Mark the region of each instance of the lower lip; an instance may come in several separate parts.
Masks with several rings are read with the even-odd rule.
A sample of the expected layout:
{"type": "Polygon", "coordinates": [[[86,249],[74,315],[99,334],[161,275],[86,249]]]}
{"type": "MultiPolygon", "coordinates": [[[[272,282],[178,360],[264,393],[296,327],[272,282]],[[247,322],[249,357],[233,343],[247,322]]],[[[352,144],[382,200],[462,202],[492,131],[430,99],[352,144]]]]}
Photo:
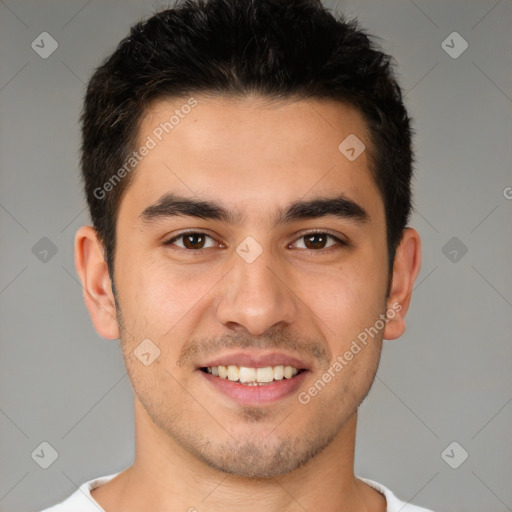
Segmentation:
{"type": "Polygon", "coordinates": [[[196,370],[216,389],[239,403],[243,405],[253,405],[270,404],[290,395],[297,391],[309,372],[306,370],[289,379],[283,379],[264,385],[250,386],[241,384],[237,381],[232,381],[218,377],[200,370],[196,370]]]}

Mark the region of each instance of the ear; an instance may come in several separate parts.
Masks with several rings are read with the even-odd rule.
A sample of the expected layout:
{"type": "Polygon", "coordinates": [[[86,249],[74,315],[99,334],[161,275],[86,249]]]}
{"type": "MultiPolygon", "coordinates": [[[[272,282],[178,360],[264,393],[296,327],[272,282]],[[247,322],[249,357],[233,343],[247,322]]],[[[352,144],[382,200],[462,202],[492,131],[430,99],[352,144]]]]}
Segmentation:
{"type": "Polygon", "coordinates": [[[404,333],[406,328],[405,317],[410,304],[414,283],[420,270],[421,262],[421,242],[418,232],[412,228],[404,228],[402,239],[397,249],[393,267],[393,272],[387,304],[388,318],[383,334],[384,338],[390,340],[398,338],[404,333]]]}
{"type": "Polygon", "coordinates": [[[94,326],[99,335],[108,339],[119,339],[119,332],[115,304],[110,278],[106,262],[104,258],[103,247],[93,226],[82,226],[75,235],[75,265],[82,284],[84,300],[88,309],[94,326]]]}

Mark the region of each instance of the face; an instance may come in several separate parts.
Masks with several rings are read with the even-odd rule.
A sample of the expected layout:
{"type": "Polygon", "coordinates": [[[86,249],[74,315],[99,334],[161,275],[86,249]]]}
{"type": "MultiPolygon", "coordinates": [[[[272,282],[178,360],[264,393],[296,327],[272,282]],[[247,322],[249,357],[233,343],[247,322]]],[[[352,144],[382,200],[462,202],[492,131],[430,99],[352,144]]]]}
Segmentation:
{"type": "Polygon", "coordinates": [[[385,300],[388,280],[385,217],[382,198],[370,174],[367,150],[351,162],[337,147],[352,133],[369,148],[370,142],[364,120],[353,107],[325,100],[270,103],[260,98],[231,99],[194,96],[198,104],[189,109],[180,108],[187,100],[160,101],[152,106],[140,126],[140,145],[152,138],[156,144],[140,162],[119,206],[114,278],[118,297],[117,314],[124,359],[142,411],[172,443],[177,443],[195,458],[219,470],[246,476],[275,476],[296,469],[327,446],[354,415],[370,387],[378,365],[382,341],[382,317],[392,305],[385,300]],[[178,108],[182,115],[169,134],[157,130],[178,108]],[[372,327],[379,331],[362,343],[361,333],[372,327]]]}

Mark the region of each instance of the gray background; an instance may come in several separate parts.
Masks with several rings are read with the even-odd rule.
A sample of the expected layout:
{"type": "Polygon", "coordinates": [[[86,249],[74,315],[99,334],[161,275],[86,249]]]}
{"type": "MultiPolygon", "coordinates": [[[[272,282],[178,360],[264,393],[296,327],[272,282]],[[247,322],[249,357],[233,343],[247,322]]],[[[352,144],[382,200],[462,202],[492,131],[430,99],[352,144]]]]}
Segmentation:
{"type": "MultiPolygon", "coordinates": [[[[408,319],[408,330],[400,340],[386,343],[376,383],[361,409],[355,472],[386,484],[402,498],[440,511],[495,512],[512,511],[512,337],[512,199],[511,149],[512,121],[512,1],[377,1],[339,2],[339,9],[358,18],[365,29],[380,36],[383,47],[396,57],[406,102],[415,119],[417,158],[415,186],[416,211],[411,223],[423,238],[423,263],[408,319]],[[470,46],[457,58],[450,57],[441,44],[455,30],[470,46]],[[469,458],[455,470],[440,455],[454,440],[459,444],[444,458],[455,466],[467,450],[469,458]]],[[[78,175],[79,114],[85,85],[93,70],[127,32],[129,26],[164,3],[125,1],[30,1],[0,0],[0,211],[1,233],[0,300],[1,349],[0,366],[0,511],[38,510],[67,497],[85,480],[125,469],[134,455],[132,390],[124,368],[118,341],[103,341],[94,331],[84,305],[73,262],[73,236],[77,228],[88,221],[78,175]],[[42,469],[30,455],[45,440],[58,452],[58,459],[47,469],[42,469]],[[52,56],[42,59],[30,45],[45,30],[59,43],[52,56]],[[58,251],[53,256],[50,247],[46,236],[58,251]]],[[[447,41],[454,51],[461,50],[460,40],[447,41]]]]}

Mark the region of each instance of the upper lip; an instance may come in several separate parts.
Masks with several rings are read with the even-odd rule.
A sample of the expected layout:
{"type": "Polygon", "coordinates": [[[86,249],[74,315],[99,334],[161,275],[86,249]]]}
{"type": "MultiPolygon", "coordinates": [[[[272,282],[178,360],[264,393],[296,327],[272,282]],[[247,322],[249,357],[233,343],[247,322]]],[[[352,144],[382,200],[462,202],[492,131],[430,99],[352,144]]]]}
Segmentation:
{"type": "Polygon", "coordinates": [[[277,351],[261,353],[253,352],[244,352],[238,352],[226,353],[199,365],[199,368],[220,366],[223,365],[227,366],[232,365],[253,368],[259,368],[282,365],[296,367],[294,368],[309,370],[312,365],[296,357],[277,351]]]}

